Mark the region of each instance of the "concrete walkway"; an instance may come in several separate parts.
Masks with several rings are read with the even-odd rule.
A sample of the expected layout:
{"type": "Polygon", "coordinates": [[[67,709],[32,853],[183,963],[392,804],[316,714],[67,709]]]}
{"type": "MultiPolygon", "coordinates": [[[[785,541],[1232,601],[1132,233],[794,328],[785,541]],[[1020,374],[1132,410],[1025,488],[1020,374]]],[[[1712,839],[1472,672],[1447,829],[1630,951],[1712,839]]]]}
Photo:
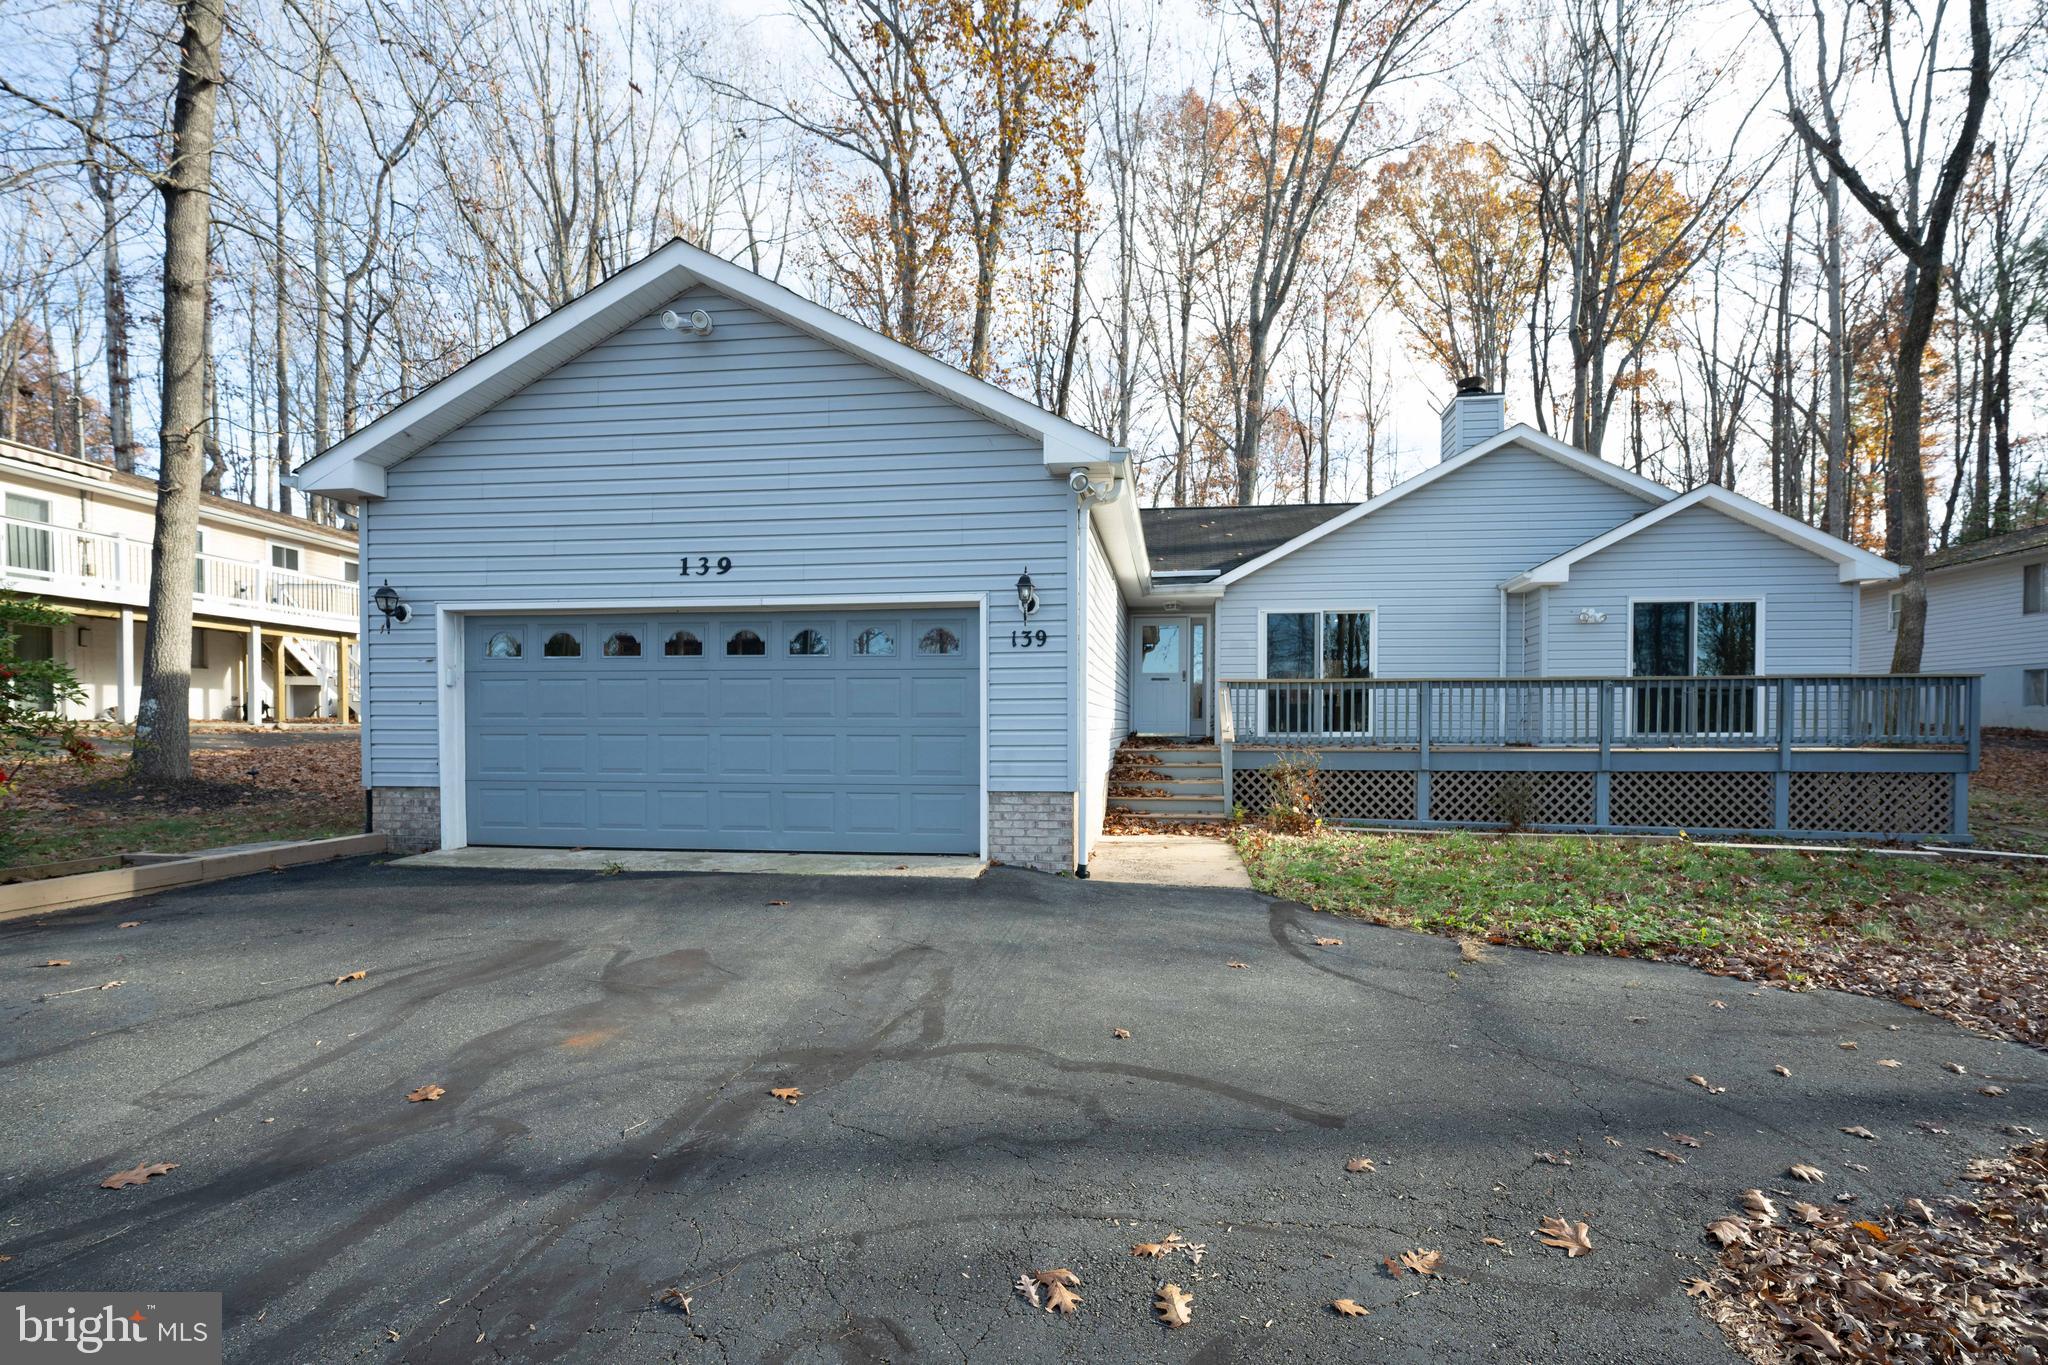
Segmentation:
{"type": "Polygon", "coordinates": [[[733,874],[762,873],[801,876],[894,876],[971,879],[981,876],[987,865],[976,857],[941,855],[787,853],[750,853],[744,852],[468,847],[454,850],[441,850],[397,860],[402,865],[426,868],[543,871],[713,873],[733,874]]]}
{"type": "Polygon", "coordinates": [[[1095,846],[1089,865],[1090,879],[1116,883],[1195,888],[1250,890],[1251,884],[1246,870],[1231,844],[1221,838],[1189,835],[1104,835],[1095,846]]]}

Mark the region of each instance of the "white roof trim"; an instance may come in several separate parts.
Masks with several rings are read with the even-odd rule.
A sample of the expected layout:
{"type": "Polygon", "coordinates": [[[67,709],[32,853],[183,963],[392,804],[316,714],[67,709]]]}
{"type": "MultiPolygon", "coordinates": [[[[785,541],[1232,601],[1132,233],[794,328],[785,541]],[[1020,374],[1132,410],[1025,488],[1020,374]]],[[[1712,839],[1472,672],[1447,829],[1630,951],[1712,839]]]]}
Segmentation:
{"type": "Polygon", "coordinates": [[[1837,564],[1840,583],[1886,582],[1900,577],[1904,570],[1879,556],[1813,528],[1718,485],[1700,486],[1579,546],[1508,580],[1503,586],[1509,593],[1568,583],[1571,566],[1693,507],[1706,506],[1837,564]]]}
{"type": "Polygon", "coordinates": [[[568,360],[624,329],[685,290],[701,285],[777,319],[1041,443],[1047,468],[1059,473],[1081,465],[1112,465],[1123,457],[1109,441],[1034,404],[844,318],[739,265],[677,239],[667,244],[487,351],[300,467],[297,487],[331,496],[383,496],[383,471],[438,440],[568,360]]]}
{"type": "Polygon", "coordinates": [[[1499,450],[1512,447],[1539,454],[1648,500],[1662,502],[1678,496],[1673,490],[1578,449],[1523,424],[1516,424],[1450,460],[1443,461],[1369,500],[1213,580],[1217,586],[1229,585],[1288,555],[1499,450]]]}

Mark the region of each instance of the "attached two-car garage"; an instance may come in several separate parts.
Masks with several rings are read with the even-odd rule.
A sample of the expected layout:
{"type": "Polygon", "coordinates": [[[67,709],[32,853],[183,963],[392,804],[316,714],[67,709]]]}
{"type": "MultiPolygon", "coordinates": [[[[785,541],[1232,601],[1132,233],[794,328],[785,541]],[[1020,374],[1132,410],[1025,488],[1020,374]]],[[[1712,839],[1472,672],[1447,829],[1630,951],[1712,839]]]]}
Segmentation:
{"type": "Polygon", "coordinates": [[[480,845],[973,854],[981,845],[981,643],[973,610],[896,610],[476,616],[464,620],[464,761],[468,842],[480,845]]]}

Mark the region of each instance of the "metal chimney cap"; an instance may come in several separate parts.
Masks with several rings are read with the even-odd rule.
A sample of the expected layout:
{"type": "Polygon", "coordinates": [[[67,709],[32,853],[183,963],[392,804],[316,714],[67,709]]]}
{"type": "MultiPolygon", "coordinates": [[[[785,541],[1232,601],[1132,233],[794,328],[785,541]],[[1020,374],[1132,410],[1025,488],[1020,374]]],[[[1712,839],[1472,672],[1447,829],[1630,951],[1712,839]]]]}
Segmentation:
{"type": "Polygon", "coordinates": [[[1456,380],[1456,393],[1460,395],[1477,394],[1485,394],[1490,392],[1485,379],[1478,376],[1465,376],[1456,380]]]}

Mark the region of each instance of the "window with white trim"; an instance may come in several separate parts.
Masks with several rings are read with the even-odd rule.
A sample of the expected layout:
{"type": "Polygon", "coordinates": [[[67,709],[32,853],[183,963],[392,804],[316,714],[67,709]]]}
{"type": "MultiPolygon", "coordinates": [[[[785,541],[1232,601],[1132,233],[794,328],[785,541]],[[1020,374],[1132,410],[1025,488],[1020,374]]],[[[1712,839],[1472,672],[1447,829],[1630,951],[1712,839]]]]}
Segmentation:
{"type": "Polygon", "coordinates": [[[2048,610],[2048,561],[2026,564],[2022,569],[2022,614],[2039,614],[2048,610]]]}
{"type": "Polygon", "coordinates": [[[2032,708],[2048,707],[2048,668],[2033,668],[2024,670],[2023,679],[2023,705],[2032,708]]]}
{"type": "Polygon", "coordinates": [[[1902,614],[1903,592],[1893,592],[1888,595],[1888,628],[1894,635],[1898,631],[1902,614]]]}
{"type": "Polygon", "coordinates": [[[273,543],[270,547],[270,561],[273,568],[295,573],[300,570],[300,552],[298,547],[273,543]]]}

